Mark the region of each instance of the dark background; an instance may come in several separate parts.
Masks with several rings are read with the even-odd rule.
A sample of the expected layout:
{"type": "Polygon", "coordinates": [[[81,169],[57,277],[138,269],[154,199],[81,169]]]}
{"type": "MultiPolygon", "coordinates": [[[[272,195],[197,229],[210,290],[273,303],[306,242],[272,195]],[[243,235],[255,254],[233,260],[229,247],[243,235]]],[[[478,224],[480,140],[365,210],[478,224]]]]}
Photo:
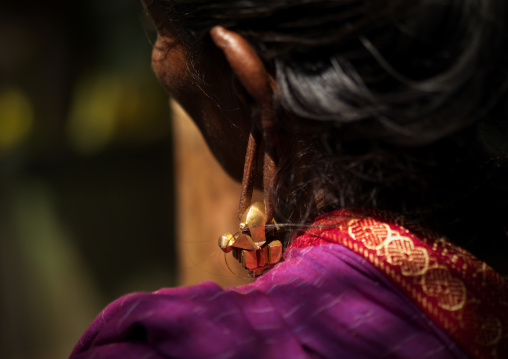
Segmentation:
{"type": "Polygon", "coordinates": [[[155,33],[138,0],[38,1],[18,1],[0,5],[0,358],[65,358],[90,322],[108,302],[127,292],[154,289],[175,284],[173,165],[170,116],[167,99],[150,68],[151,43],[155,33]]]}

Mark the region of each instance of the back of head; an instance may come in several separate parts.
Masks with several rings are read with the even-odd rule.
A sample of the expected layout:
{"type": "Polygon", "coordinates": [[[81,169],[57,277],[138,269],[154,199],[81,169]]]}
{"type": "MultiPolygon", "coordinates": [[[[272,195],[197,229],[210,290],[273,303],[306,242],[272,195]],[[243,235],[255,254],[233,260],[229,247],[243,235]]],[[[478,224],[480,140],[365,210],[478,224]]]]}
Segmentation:
{"type": "Polygon", "coordinates": [[[278,124],[290,156],[279,164],[278,215],[285,222],[307,223],[314,216],[333,209],[349,207],[374,208],[399,212],[442,234],[496,265],[495,255],[508,247],[508,122],[507,111],[508,63],[507,36],[508,4],[503,0],[313,0],[272,0],[268,1],[228,0],[159,0],[154,2],[167,16],[167,22],[178,29],[178,35],[188,46],[189,56],[196,62],[203,61],[212,47],[208,33],[212,26],[221,25],[237,32],[249,41],[278,83],[274,103],[278,116],[278,124]]]}

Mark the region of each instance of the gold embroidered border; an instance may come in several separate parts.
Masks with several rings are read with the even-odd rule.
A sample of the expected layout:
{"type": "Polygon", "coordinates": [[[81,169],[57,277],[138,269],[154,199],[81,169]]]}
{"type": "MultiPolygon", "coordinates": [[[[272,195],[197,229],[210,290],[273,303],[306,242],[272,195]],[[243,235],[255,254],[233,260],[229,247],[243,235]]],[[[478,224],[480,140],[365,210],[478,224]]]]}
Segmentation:
{"type": "Polygon", "coordinates": [[[321,238],[344,245],[367,259],[390,278],[432,319],[446,331],[473,356],[480,358],[503,358],[508,347],[508,286],[498,274],[484,263],[479,261],[465,250],[427,232],[419,230],[420,239],[404,227],[404,218],[377,213],[371,217],[354,217],[344,211],[339,211],[318,221],[316,227],[308,233],[321,238]],[[339,231],[326,230],[334,225],[339,227],[339,231]],[[344,221],[345,216],[352,218],[344,221]]]}

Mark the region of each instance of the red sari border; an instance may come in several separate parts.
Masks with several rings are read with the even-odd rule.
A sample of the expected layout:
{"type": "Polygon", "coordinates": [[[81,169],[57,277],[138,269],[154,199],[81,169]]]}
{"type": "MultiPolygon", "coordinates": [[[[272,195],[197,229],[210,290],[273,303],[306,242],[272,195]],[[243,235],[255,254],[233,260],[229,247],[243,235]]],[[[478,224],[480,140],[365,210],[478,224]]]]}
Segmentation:
{"type": "Polygon", "coordinates": [[[373,211],[367,216],[344,210],[340,210],[318,217],[311,228],[294,240],[290,247],[294,248],[334,243],[343,245],[366,259],[380,270],[430,318],[445,331],[472,356],[476,358],[508,358],[508,285],[502,277],[485,263],[480,261],[463,249],[408,222],[401,216],[373,211]]]}

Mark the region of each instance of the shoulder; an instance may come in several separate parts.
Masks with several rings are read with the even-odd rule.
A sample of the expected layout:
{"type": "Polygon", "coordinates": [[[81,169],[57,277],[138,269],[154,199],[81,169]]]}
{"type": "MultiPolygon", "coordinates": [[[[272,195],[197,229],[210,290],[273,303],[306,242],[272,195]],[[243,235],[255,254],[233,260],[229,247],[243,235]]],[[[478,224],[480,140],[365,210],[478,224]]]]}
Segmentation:
{"type": "Polygon", "coordinates": [[[193,358],[243,358],[310,357],[317,355],[324,357],[379,357],[380,352],[387,357],[414,357],[414,346],[430,351],[438,348],[448,355],[455,345],[375,269],[361,257],[340,245],[330,244],[317,247],[291,249],[283,262],[252,284],[240,287],[223,289],[213,283],[204,283],[198,286],[161,290],[152,294],[142,293],[129,295],[115,301],[100,314],[75,349],[74,358],[102,358],[126,357],[135,351],[158,358],[180,357],[193,358]]]}

